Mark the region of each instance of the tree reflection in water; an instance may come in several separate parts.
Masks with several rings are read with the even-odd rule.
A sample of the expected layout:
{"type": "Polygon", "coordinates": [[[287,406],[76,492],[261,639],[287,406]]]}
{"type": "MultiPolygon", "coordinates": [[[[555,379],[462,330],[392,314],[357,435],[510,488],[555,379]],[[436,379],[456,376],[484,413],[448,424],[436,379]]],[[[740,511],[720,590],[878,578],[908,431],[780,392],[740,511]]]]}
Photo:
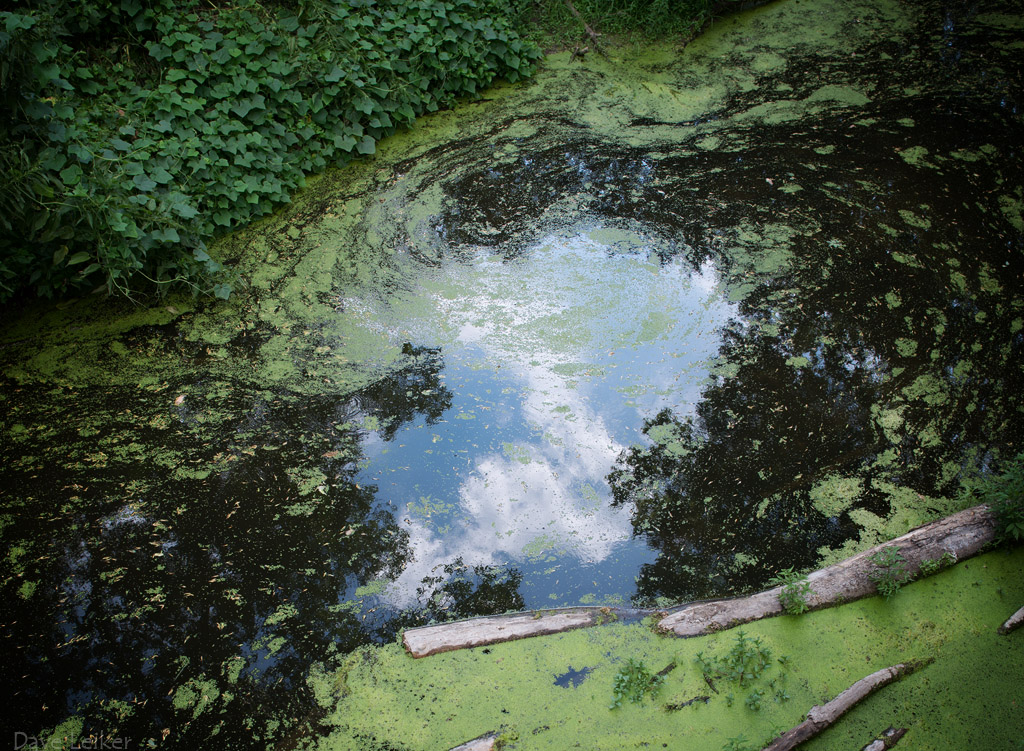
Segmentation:
{"type": "MultiPolygon", "coordinates": [[[[396,577],[408,563],[407,535],[388,511],[375,506],[375,487],[355,483],[368,418],[375,418],[384,440],[418,414],[434,420],[451,404],[451,394],[437,377],[444,364],[438,352],[409,347],[403,367],[362,392],[341,397],[241,392],[222,384],[192,384],[168,415],[169,395],[97,390],[75,394],[76,412],[58,424],[44,395],[20,392],[17,420],[61,426],[34,446],[21,444],[18,451],[46,455],[47,446],[64,446],[64,460],[42,467],[6,456],[5,485],[27,501],[16,525],[3,527],[5,544],[32,552],[21,576],[4,581],[4,597],[22,604],[2,619],[5,638],[23,648],[7,653],[8,670],[33,679],[5,683],[6,716],[49,721],[39,708],[83,707],[84,732],[159,739],[160,728],[175,728],[178,743],[218,736],[218,743],[246,746],[307,714],[312,703],[306,681],[310,666],[373,640],[393,636],[399,613],[367,620],[352,592],[370,581],[396,577]],[[98,416],[116,430],[97,469],[98,442],[87,427],[98,416]],[[23,579],[42,582],[30,598],[17,597],[23,579]],[[55,503],[52,488],[60,488],[65,504],[55,503]],[[32,530],[34,542],[16,539],[32,530]],[[112,444],[131,446],[120,455],[112,444]]],[[[453,579],[442,586],[458,613],[481,607],[515,607],[515,577],[508,578],[505,594],[473,597],[467,575],[452,568],[453,579]]],[[[483,573],[492,591],[500,588],[495,574],[483,573]]]]}

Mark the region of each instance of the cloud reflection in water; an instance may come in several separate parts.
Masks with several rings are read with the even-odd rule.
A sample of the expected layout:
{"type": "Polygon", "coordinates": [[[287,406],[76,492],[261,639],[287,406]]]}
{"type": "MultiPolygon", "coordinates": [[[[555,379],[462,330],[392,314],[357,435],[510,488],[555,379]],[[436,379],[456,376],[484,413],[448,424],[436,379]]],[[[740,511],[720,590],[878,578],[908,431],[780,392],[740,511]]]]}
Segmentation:
{"type": "MultiPolygon", "coordinates": [[[[624,549],[637,567],[650,556],[643,541],[633,539],[628,509],[611,509],[606,476],[622,449],[640,440],[643,419],[668,406],[683,415],[692,411],[719,346],[719,329],[737,310],[724,299],[715,268],[708,262],[696,270],[680,257],[663,263],[651,250],[651,240],[636,231],[576,227],[570,232],[550,235],[511,260],[481,252],[472,262],[447,264],[427,274],[417,291],[407,300],[392,300],[384,316],[394,337],[441,349],[445,360],[444,380],[454,397],[452,409],[434,426],[420,422],[404,427],[391,442],[377,441],[368,445],[364,480],[379,485],[378,499],[391,504],[409,532],[414,561],[388,591],[395,605],[409,605],[421,580],[458,556],[468,565],[513,563],[528,571],[560,562],[568,579],[573,567],[598,565],[624,549]]],[[[632,583],[635,569],[602,578],[632,583]]],[[[598,596],[631,594],[624,591],[598,591],[598,596]]]]}

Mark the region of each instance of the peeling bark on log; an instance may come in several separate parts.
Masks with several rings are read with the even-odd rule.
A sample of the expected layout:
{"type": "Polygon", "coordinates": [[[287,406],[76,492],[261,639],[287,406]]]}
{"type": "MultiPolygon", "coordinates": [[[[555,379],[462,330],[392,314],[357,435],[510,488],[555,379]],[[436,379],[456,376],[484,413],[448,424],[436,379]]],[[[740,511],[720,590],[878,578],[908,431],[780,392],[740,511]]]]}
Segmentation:
{"type": "Polygon", "coordinates": [[[611,608],[592,607],[530,612],[499,616],[492,616],[407,630],[403,637],[403,644],[412,656],[418,658],[442,652],[561,632],[578,628],[590,627],[616,619],[618,614],[611,608]]]}
{"type": "Polygon", "coordinates": [[[929,661],[903,663],[880,670],[856,682],[825,705],[813,707],[808,713],[806,720],[777,738],[762,751],[789,751],[832,725],[844,714],[855,705],[878,689],[903,677],[928,664],[929,661]]]}
{"type": "MultiPolygon", "coordinates": [[[[882,548],[896,547],[907,562],[907,571],[915,577],[923,561],[938,559],[948,552],[958,561],[975,555],[995,537],[995,518],[987,505],[980,505],[918,528],[894,540],[883,543],[832,566],[810,573],[807,578],[812,591],[807,599],[810,609],[818,609],[876,594],[876,587],[867,575],[878,569],[867,559],[882,548]]],[[[701,635],[784,613],[778,599],[783,587],[779,586],[747,597],[687,604],[659,621],[658,628],[685,637],[701,635]]]]}
{"type": "Polygon", "coordinates": [[[493,751],[499,736],[497,733],[489,733],[466,742],[458,746],[451,749],[451,751],[493,751]]]}
{"type": "Polygon", "coordinates": [[[890,727],[877,739],[873,741],[863,748],[862,751],[887,751],[893,747],[907,732],[906,728],[897,728],[890,727]]]}
{"type": "Polygon", "coordinates": [[[998,628],[998,634],[1005,635],[1024,625],[1024,606],[1017,611],[1005,622],[998,628]]]}

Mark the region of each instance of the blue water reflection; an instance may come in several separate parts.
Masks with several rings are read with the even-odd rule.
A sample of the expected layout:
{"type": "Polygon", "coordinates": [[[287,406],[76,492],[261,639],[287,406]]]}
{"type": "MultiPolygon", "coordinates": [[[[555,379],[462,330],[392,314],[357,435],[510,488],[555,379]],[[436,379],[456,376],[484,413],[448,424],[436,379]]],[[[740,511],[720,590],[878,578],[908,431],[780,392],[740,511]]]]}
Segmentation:
{"type": "Polygon", "coordinates": [[[643,440],[642,420],[666,406],[686,415],[697,402],[724,323],[736,314],[735,305],[725,300],[714,266],[691,267],[684,259],[662,260],[641,228],[612,229],[578,225],[550,235],[510,259],[481,251],[466,261],[450,262],[433,271],[406,299],[390,300],[388,309],[377,311],[394,338],[442,350],[445,366],[440,378],[455,397],[442,419],[430,425],[424,417],[407,424],[387,442],[371,438],[365,446],[367,460],[359,481],[378,486],[377,502],[391,508],[410,537],[414,560],[387,592],[394,605],[410,604],[421,581],[458,556],[468,565],[514,565],[525,574],[520,590],[530,607],[629,599],[639,567],[655,558],[643,539],[634,538],[628,508],[611,508],[606,476],[623,448],[643,440]]]}

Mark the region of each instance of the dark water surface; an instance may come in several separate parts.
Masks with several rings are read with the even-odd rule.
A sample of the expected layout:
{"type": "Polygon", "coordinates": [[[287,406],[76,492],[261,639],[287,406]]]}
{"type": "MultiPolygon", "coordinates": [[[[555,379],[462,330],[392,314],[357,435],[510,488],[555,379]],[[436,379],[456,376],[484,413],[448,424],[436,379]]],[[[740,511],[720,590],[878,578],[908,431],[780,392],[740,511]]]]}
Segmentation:
{"type": "Polygon", "coordinates": [[[226,307],[170,299],[152,309],[107,310],[90,301],[9,320],[0,343],[3,374],[0,461],[5,716],[0,735],[132,738],[132,747],[291,748],[318,733],[308,679],[362,643],[394,639],[400,628],[439,619],[578,603],[660,605],[757,589],[782,568],[812,568],[968,504],[965,489],[1024,450],[1022,75],[1024,20],[1012,2],[794,2],[723,20],[683,52],[669,45],[581,62],[558,56],[531,84],[501,89],[391,140],[374,159],[314,181],[293,207],[223,244],[250,288],[226,307]]]}

